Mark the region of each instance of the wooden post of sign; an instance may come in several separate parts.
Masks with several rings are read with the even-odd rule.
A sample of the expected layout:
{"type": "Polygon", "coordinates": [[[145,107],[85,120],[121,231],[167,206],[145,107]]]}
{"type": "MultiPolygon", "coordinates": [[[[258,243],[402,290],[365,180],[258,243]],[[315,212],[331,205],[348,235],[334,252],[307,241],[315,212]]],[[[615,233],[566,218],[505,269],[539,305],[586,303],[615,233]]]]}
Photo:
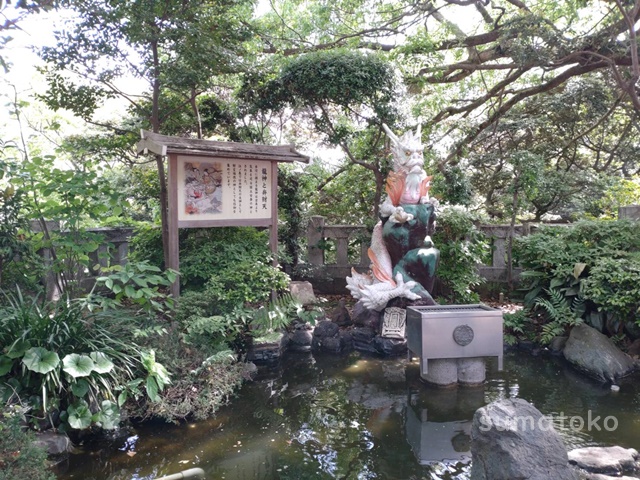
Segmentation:
{"type": "MultiPolygon", "coordinates": [[[[271,200],[272,204],[271,221],[269,240],[273,258],[272,263],[273,267],[278,267],[278,166],[277,162],[273,161],[271,163],[271,200]]],[[[272,302],[275,302],[277,298],[277,292],[272,289],[271,296],[272,302]]]]}
{"type": "MultiPolygon", "coordinates": [[[[179,249],[178,206],[177,175],[178,163],[176,154],[170,154],[168,157],[168,168],[169,172],[168,179],[168,230],[168,245],[169,255],[167,267],[179,272],[179,249]]],[[[174,299],[178,298],[180,294],[180,282],[178,277],[171,286],[170,292],[174,299]]]]}
{"type": "Polygon", "coordinates": [[[272,206],[271,219],[270,236],[269,240],[271,249],[273,256],[273,260],[272,262],[274,267],[278,267],[278,260],[277,256],[278,250],[278,179],[278,166],[277,162],[273,161],[271,163],[271,174],[272,178],[271,185],[271,200],[272,206]]]}

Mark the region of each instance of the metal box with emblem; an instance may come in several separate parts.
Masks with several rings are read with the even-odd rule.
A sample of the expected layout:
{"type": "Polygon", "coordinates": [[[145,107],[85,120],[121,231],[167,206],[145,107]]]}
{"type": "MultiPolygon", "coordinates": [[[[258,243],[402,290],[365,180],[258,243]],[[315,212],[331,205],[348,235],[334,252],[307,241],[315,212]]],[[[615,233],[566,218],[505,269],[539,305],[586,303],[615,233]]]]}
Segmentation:
{"type": "Polygon", "coordinates": [[[410,352],[420,357],[421,372],[424,376],[428,371],[428,359],[444,359],[486,357],[498,357],[498,367],[501,371],[503,367],[503,319],[501,310],[492,308],[482,304],[471,304],[469,305],[452,305],[412,306],[407,308],[406,328],[407,346],[410,352]]]}

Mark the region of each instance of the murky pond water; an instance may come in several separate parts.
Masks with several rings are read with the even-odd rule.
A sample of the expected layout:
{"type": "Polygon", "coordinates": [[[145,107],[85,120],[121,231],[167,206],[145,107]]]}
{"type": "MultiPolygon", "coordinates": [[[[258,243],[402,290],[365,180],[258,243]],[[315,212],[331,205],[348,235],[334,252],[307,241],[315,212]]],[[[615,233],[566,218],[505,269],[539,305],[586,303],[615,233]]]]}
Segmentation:
{"type": "Polygon", "coordinates": [[[469,469],[469,434],[472,416],[476,409],[498,398],[519,397],[531,402],[545,415],[551,415],[568,448],[591,445],[618,445],[640,449],[640,377],[624,379],[617,393],[578,374],[560,358],[534,357],[517,351],[505,356],[505,370],[500,373],[490,360],[486,386],[478,388],[436,389],[421,383],[417,364],[401,359],[382,359],[363,356],[356,352],[341,357],[288,354],[277,371],[263,372],[257,381],[245,384],[235,399],[212,420],[178,426],[148,422],[113,440],[84,445],[59,471],[58,479],[109,480],[152,479],[194,467],[204,468],[207,479],[245,480],[262,479],[467,479],[469,469]]]}

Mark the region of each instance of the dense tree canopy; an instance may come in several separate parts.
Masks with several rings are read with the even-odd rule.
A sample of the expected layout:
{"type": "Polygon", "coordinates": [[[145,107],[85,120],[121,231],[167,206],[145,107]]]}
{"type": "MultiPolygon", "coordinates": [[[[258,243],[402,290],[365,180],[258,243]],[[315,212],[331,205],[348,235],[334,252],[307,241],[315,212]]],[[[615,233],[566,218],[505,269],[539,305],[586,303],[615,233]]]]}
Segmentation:
{"type": "Polygon", "coordinates": [[[432,149],[432,167],[447,175],[456,166],[472,177],[477,199],[493,217],[503,218],[505,201],[515,178],[510,152],[529,151],[542,160],[538,187],[529,191],[520,209],[539,219],[546,213],[562,214],[582,209],[590,198],[599,195],[614,178],[631,178],[638,171],[636,131],[639,108],[637,85],[639,73],[635,25],[640,16],[640,2],[609,2],[587,1],[553,2],[454,0],[415,2],[307,2],[302,5],[286,0],[272,3],[273,11],[262,19],[263,52],[286,58],[340,47],[384,54],[400,70],[407,92],[397,92],[396,103],[412,106],[413,115],[421,116],[426,136],[425,141],[432,149]],[[299,15],[296,6],[304,11],[299,15]]]}
{"type": "MultiPolygon", "coordinates": [[[[182,2],[82,0],[56,3],[77,13],[75,20],[59,28],[58,45],[43,49],[50,89],[40,94],[52,108],[68,108],[86,120],[106,126],[108,134],[97,137],[93,143],[75,138],[68,146],[84,144],[83,154],[107,156],[110,148],[122,159],[141,126],[169,134],[264,142],[285,141],[312,147],[312,139],[341,150],[341,158],[324,165],[321,150],[316,156],[319,163],[310,173],[317,178],[316,212],[344,211],[350,220],[373,221],[382,191],[388,156],[380,126],[384,121],[399,132],[422,122],[428,168],[436,174],[433,191],[445,200],[472,206],[501,221],[514,213],[538,220],[548,214],[567,216],[587,210],[596,213],[596,200],[607,190],[638,175],[638,52],[635,25],[640,16],[640,1],[427,0],[350,0],[324,1],[274,0],[258,6],[245,0],[182,2]],[[519,180],[518,163],[523,152],[536,160],[536,181],[520,191],[517,205],[513,204],[513,191],[519,180]],[[99,121],[95,113],[105,98],[121,96],[129,106],[128,117],[99,121]],[[129,90],[122,78],[142,80],[142,87],[129,90]],[[341,198],[346,207],[335,210],[325,203],[341,198]],[[360,205],[357,215],[347,214],[348,205],[360,205]]],[[[165,181],[162,164],[158,162],[161,200],[165,181]]],[[[30,2],[26,10],[54,5],[50,2],[30,2]]]]}

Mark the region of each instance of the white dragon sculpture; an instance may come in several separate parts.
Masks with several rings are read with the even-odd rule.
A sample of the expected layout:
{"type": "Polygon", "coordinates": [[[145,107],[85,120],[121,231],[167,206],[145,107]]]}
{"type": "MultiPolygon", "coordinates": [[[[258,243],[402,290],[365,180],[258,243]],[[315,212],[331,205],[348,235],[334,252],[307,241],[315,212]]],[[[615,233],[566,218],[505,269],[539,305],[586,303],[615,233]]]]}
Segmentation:
{"type": "MultiPolygon", "coordinates": [[[[392,171],[387,178],[387,195],[380,207],[380,216],[395,224],[403,224],[414,220],[414,215],[405,211],[401,204],[410,205],[433,203],[430,199],[428,193],[431,178],[424,170],[423,148],[419,124],[415,133],[410,130],[398,138],[386,125],[382,125],[391,141],[393,157],[392,171]]],[[[381,220],[374,228],[370,247],[368,253],[372,263],[371,273],[361,274],[352,269],[352,275],[347,278],[347,287],[354,298],[361,301],[366,308],[378,311],[382,310],[392,298],[405,297],[413,301],[423,296],[414,291],[418,285],[416,281],[407,280],[407,275],[398,272],[394,275],[394,266],[383,237],[383,224],[381,220]]]]}

